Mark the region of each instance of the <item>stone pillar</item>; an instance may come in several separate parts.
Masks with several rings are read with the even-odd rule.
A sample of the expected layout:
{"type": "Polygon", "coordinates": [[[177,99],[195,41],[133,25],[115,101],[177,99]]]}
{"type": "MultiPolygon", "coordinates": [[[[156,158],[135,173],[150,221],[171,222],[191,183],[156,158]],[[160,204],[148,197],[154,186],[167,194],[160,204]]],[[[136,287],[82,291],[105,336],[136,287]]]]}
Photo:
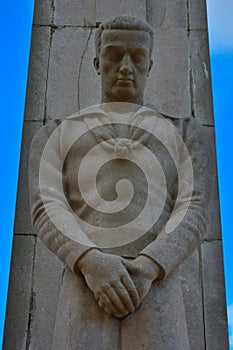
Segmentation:
{"type": "MultiPolygon", "coordinates": [[[[154,66],[151,73],[146,91],[146,102],[154,104],[162,113],[178,117],[194,117],[208,130],[210,142],[215,149],[215,143],[211,88],[211,76],[209,62],[208,38],[205,0],[118,0],[35,0],[35,7],[23,137],[17,205],[15,223],[13,252],[5,329],[4,350],[31,349],[35,350],[50,349],[63,270],[61,262],[43,246],[32,230],[29,211],[28,184],[28,158],[31,139],[38,128],[52,119],[61,119],[70,115],[77,110],[99,102],[99,79],[92,66],[94,54],[93,34],[97,23],[110,16],[125,13],[146,19],[154,28],[155,34],[154,66]]],[[[214,158],[209,167],[212,177],[209,191],[212,197],[209,213],[209,225],[202,245],[193,255],[186,260],[180,268],[180,272],[187,316],[191,350],[223,350],[228,348],[224,281],[222,257],[222,250],[216,168],[216,162],[214,158]]]]}

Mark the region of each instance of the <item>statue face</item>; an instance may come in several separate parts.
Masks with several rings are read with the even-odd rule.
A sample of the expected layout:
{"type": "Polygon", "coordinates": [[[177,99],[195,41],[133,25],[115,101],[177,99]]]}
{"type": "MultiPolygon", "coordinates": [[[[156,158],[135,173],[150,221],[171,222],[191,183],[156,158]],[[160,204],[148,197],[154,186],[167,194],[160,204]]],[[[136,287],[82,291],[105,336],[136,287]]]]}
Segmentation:
{"type": "Polygon", "coordinates": [[[102,102],[123,102],[142,103],[144,89],[146,84],[146,80],[152,65],[149,54],[150,41],[150,37],[149,33],[143,31],[125,30],[104,30],[101,37],[101,45],[99,57],[94,60],[94,63],[97,71],[101,76],[102,102]]]}

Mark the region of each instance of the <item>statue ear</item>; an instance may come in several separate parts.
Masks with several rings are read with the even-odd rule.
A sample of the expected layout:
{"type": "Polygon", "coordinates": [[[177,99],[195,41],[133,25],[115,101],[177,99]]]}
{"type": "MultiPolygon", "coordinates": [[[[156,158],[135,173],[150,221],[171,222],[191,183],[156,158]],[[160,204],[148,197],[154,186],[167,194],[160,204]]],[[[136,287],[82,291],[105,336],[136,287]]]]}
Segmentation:
{"type": "Polygon", "coordinates": [[[150,71],[153,65],[153,61],[151,58],[150,62],[147,76],[149,76],[150,71]]]}
{"type": "Polygon", "coordinates": [[[97,57],[95,57],[93,61],[94,66],[98,74],[99,75],[100,75],[100,71],[99,58],[97,57]]]}

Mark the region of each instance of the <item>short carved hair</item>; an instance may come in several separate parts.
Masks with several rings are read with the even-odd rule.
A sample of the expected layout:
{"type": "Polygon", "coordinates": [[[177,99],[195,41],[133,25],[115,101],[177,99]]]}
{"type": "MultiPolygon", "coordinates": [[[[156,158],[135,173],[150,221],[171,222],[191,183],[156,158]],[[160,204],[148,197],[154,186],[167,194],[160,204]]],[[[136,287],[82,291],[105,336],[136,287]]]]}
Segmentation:
{"type": "Polygon", "coordinates": [[[153,49],[154,41],[154,33],[153,29],[148,23],[141,19],[134,17],[126,15],[119,15],[121,16],[112,17],[102,22],[96,31],[95,36],[95,43],[96,53],[97,57],[98,57],[100,53],[101,43],[101,36],[103,31],[106,30],[117,29],[122,30],[138,30],[148,32],[150,36],[150,46],[149,50],[150,56],[151,57],[153,49]]]}

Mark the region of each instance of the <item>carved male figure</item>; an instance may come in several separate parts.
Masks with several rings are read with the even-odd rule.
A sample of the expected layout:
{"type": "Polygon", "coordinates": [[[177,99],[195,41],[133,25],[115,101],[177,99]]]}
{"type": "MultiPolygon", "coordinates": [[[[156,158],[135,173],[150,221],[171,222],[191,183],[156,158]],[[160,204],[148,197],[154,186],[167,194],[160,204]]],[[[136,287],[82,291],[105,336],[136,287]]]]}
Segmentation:
{"type": "MultiPolygon", "coordinates": [[[[120,16],[104,21],[96,31],[96,54],[94,65],[101,80],[102,105],[89,112],[69,118],[85,130],[84,137],[74,144],[65,156],[61,156],[65,131],[66,127],[55,121],[42,128],[36,136],[31,148],[30,187],[33,224],[47,247],[57,254],[67,267],[63,281],[54,334],[53,349],[123,349],[130,348],[141,349],[190,350],[186,320],[178,271],[180,263],[193,252],[200,242],[205,231],[205,208],[207,201],[207,186],[208,182],[206,170],[208,148],[200,126],[194,120],[167,117],[155,111],[155,118],[151,117],[151,127],[156,127],[158,119],[163,123],[168,120],[175,130],[168,134],[168,148],[174,149],[174,162],[167,149],[146,132],[138,137],[125,126],[114,125],[116,116],[112,107],[116,103],[125,103],[125,115],[133,111],[133,120],[144,121],[151,112],[143,108],[144,89],[152,66],[153,30],[146,22],[127,16],[120,16]],[[76,182],[74,169],[80,168],[82,156],[88,153],[89,145],[97,145],[103,138],[108,143],[109,149],[115,152],[119,144],[108,135],[109,131],[120,139],[132,139],[136,143],[143,139],[146,147],[155,151],[165,170],[166,184],[156,175],[152,180],[155,191],[152,195],[157,202],[162,201],[160,193],[166,193],[164,209],[155,225],[143,234],[128,242],[107,247],[96,243],[78,224],[75,214],[86,221],[108,227],[120,220],[128,220],[124,211],[120,219],[112,215],[105,216],[90,208],[84,201],[76,182]],[[47,165],[49,176],[56,178],[60,162],[62,166],[64,190],[71,208],[63,205],[59,189],[47,186],[46,191],[48,206],[54,207],[52,216],[61,218],[63,230],[57,227],[46,210],[39,183],[39,167],[44,148],[50,136],[59,124],[60,130],[54,138],[58,146],[51,149],[51,163],[47,165]],[[182,138],[188,150],[192,164],[193,178],[192,198],[188,197],[185,179],[187,160],[178,146],[179,142],[176,133],[182,138]],[[90,126],[95,117],[99,120],[108,119],[107,127],[104,123],[98,130],[90,126]],[[81,232],[83,240],[72,240],[64,231],[81,232]],[[183,219],[170,230],[166,228],[168,224],[172,226],[176,219],[184,211],[183,219]],[[181,190],[176,184],[180,178],[181,190]]],[[[112,175],[106,186],[106,178],[100,173],[97,186],[103,198],[112,197],[117,176],[121,177],[122,171],[134,182],[139,194],[131,206],[133,213],[144,206],[143,198],[147,189],[145,182],[141,185],[134,167],[125,162],[114,159],[111,166],[112,175]]],[[[131,152],[140,152],[132,146],[131,152]]],[[[134,227],[135,232],[141,228],[134,227]]]]}

